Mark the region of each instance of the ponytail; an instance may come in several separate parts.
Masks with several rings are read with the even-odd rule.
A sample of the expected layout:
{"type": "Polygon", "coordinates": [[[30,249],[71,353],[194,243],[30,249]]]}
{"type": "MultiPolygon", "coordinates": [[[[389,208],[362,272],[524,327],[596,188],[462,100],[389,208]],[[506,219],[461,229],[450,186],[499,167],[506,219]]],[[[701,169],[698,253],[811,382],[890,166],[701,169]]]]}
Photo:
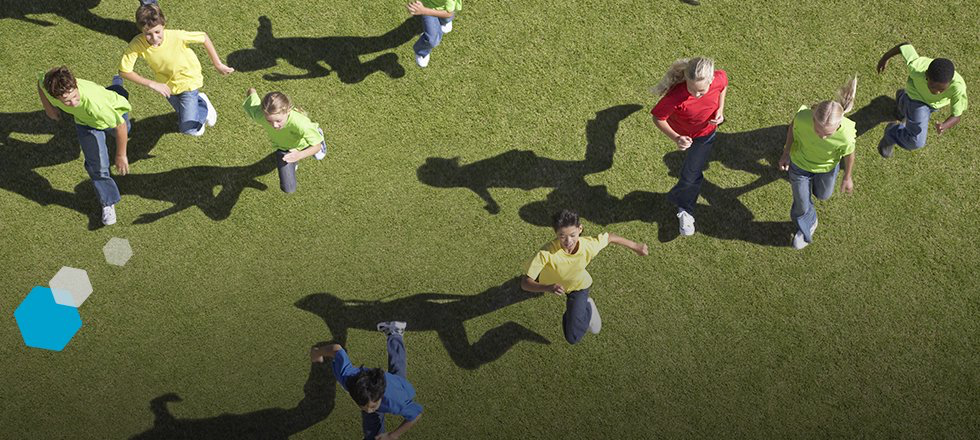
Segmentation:
{"type": "Polygon", "coordinates": [[[694,58],[685,58],[674,61],[661,80],[650,91],[656,95],[664,95],[674,86],[686,80],[695,82],[708,81],[712,80],[714,76],[714,62],[711,58],[698,57],[694,58]]]}
{"type": "Polygon", "coordinates": [[[856,95],[857,77],[856,75],[851,78],[839,89],[837,98],[830,100],[820,102],[812,106],[813,124],[828,129],[835,129],[840,126],[841,117],[853,109],[853,105],[856,95]]]}

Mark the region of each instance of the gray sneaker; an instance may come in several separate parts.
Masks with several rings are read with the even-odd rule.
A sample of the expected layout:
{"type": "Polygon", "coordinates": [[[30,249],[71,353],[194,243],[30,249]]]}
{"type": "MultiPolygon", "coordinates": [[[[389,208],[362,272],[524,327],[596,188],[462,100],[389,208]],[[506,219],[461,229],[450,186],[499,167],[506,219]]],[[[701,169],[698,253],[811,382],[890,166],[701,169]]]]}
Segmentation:
{"type": "Polygon", "coordinates": [[[386,321],[377,323],[377,330],[382,332],[388,335],[395,334],[402,335],[407,327],[407,323],[402,321],[386,321]]]}

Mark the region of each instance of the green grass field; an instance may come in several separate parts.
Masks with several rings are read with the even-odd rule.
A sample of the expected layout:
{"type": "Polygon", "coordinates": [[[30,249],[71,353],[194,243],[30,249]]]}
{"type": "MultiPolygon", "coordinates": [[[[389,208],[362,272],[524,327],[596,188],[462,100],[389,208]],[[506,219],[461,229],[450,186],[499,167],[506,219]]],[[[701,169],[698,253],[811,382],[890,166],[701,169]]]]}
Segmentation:
{"type": "Polygon", "coordinates": [[[408,374],[426,411],[409,436],[414,439],[924,437],[974,438],[980,430],[980,258],[976,241],[980,215],[977,109],[969,109],[961,124],[913,154],[900,149],[890,161],[878,157],[876,146],[906,74],[898,58],[879,76],[873,69],[880,55],[899,41],[911,41],[923,56],[950,58],[971,87],[980,78],[979,5],[969,1],[824,2],[707,0],[698,8],[675,1],[468,2],[426,70],[415,67],[404,2],[161,0],[171,28],[208,31],[219,52],[239,72],[220,77],[199,47],[207,92],[221,114],[201,139],[179,135],[171,107],[155,92],[128,82],[135,121],[130,143],[131,175],[117,179],[123,194],[116,226],[93,228],[96,203],[71,125],[45,119],[33,84],[39,72],[65,63],[80,77],[107,84],[118,64],[137,1],[14,0],[0,10],[0,81],[6,91],[0,110],[0,271],[3,285],[0,343],[0,437],[13,439],[224,438],[360,438],[359,409],[325,371],[310,367],[307,349],[318,341],[342,339],[356,364],[384,365],[384,336],[369,329],[377,319],[407,319],[408,374]],[[798,106],[828,99],[852,73],[858,73],[856,191],[817,204],[821,224],[813,244],[800,252],[789,247],[791,188],[775,167],[789,120],[798,106]],[[647,92],[676,57],[708,55],[731,76],[725,117],[700,203],[696,236],[679,238],[672,208],[664,199],[683,157],[649,120],[655,98],[647,92]],[[512,281],[535,250],[554,236],[544,221],[558,207],[579,209],[588,235],[607,230],[651,245],[649,258],[611,246],[589,267],[605,328],[572,347],[561,337],[561,298],[520,294],[512,281]],[[249,86],[286,93],[325,129],[330,149],[327,161],[302,161],[297,194],[282,195],[263,132],[240,109],[249,86]],[[25,347],[11,314],[33,285],[45,285],[62,265],[86,269],[95,291],[80,310],[85,324],[62,353],[25,347]],[[112,236],[129,239],[136,253],[125,267],[106,265],[101,248],[112,236]],[[499,211],[489,213],[478,189],[487,188],[499,211]]]}

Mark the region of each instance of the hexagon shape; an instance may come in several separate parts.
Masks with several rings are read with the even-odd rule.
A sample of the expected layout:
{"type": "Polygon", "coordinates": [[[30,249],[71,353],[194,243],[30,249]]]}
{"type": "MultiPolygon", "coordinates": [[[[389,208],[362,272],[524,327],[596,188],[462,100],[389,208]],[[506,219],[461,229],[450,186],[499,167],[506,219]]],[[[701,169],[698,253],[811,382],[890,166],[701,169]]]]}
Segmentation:
{"type": "Polygon", "coordinates": [[[52,289],[36,285],[27,296],[15,310],[14,316],[26,346],[56,351],[61,351],[69,342],[82,326],[82,322],[77,307],[56,304],[52,289]]]}
{"type": "Polygon", "coordinates": [[[104,247],[103,250],[107,263],[114,265],[121,266],[126,264],[133,254],[129,241],[121,238],[113,237],[109,241],[104,247]]]}
{"type": "Polygon", "coordinates": [[[58,304],[75,307],[80,307],[85,300],[89,297],[93,290],[85,270],[68,267],[62,267],[50,281],[49,285],[54,297],[55,302],[58,304]]]}

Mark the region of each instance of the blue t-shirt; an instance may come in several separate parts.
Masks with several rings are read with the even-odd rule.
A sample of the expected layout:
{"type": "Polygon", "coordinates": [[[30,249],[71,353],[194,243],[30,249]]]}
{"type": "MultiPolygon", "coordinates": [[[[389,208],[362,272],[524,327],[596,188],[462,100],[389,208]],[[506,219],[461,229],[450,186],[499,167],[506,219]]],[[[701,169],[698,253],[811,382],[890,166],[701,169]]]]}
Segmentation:
{"type": "MultiPolygon", "coordinates": [[[[415,420],[424,408],[413,400],[416,393],[414,388],[405,378],[385,372],[386,388],[377,412],[385,414],[394,414],[399,415],[410,421],[415,420]]],[[[359,373],[364,369],[353,366],[345,350],[341,349],[335,354],[332,366],[335,377],[343,388],[347,390],[347,380],[359,373]]]]}

